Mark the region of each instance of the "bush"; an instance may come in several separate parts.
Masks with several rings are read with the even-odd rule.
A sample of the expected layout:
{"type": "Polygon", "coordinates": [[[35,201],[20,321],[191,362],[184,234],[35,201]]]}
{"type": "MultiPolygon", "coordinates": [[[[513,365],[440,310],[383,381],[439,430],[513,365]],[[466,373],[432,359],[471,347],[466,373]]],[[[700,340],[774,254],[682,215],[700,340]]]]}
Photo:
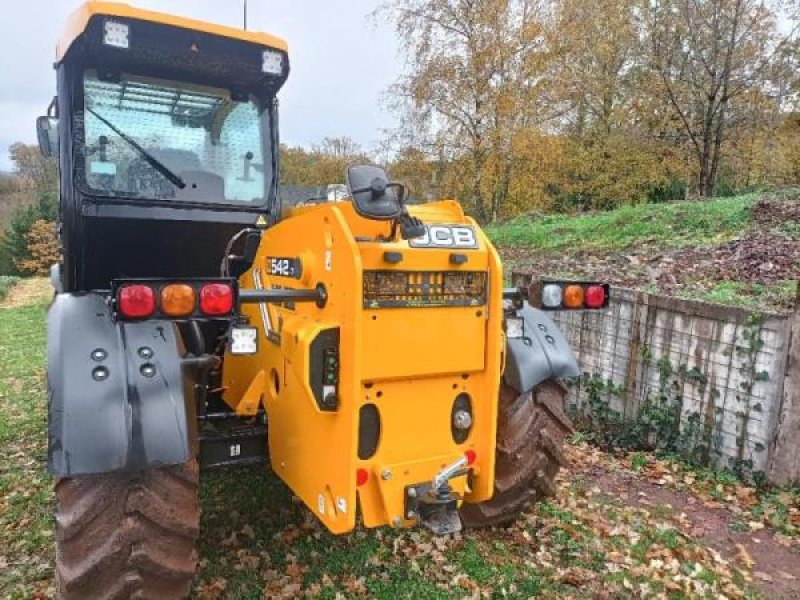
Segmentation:
{"type": "Polygon", "coordinates": [[[15,259],[15,264],[19,269],[27,274],[36,275],[47,275],[51,266],[59,260],[60,253],[55,222],[41,219],[34,222],[25,236],[29,258],[23,258],[15,259]]]}
{"type": "Polygon", "coordinates": [[[8,293],[10,289],[20,281],[20,278],[15,276],[6,276],[0,275],[0,301],[4,300],[8,293]]]}
{"type": "Polygon", "coordinates": [[[0,273],[10,275],[22,275],[26,273],[25,269],[19,266],[25,262],[33,259],[29,246],[28,234],[35,223],[42,220],[54,223],[57,217],[57,203],[56,194],[51,192],[41,192],[35,204],[18,209],[14,214],[0,242],[0,273]]]}

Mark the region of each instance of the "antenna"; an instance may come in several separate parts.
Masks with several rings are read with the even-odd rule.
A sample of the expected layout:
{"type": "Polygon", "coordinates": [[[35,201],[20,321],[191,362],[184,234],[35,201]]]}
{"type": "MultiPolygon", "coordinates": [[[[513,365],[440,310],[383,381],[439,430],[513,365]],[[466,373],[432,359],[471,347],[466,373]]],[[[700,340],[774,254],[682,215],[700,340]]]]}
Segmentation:
{"type": "Polygon", "coordinates": [[[243,0],[243,28],[246,32],[247,28],[247,0],[243,0]]]}

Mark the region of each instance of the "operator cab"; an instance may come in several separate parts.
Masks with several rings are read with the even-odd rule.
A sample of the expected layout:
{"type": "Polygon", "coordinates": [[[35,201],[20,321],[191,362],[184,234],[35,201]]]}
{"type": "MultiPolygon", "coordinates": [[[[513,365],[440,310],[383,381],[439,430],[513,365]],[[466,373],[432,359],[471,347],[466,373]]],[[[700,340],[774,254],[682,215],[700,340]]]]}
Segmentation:
{"type": "Polygon", "coordinates": [[[112,279],[144,277],[217,277],[227,241],[242,228],[273,223],[279,216],[277,157],[277,93],[289,74],[285,42],[275,37],[133,9],[123,3],[89,2],[73,13],[57,49],[58,94],[46,116],[37,121],[40,144],[45,155],[58,153],[60,172],[60,207],[63,256],[59,284],[65,292],[108,288],[112,279]]]}

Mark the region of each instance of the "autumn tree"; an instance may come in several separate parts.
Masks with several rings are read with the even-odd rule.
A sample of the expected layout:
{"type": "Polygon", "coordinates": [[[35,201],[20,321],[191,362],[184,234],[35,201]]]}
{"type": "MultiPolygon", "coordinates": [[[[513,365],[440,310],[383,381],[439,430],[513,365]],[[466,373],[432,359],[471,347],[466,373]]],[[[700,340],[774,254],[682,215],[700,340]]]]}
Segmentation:
{"type": "Polygon", "coordinates": [[[37,147],[15,142],[10,148],[10,156],[13,161],[17,180],[22,182],[22,194],[25,198],[13,212],[9,221],[0,235],[0,274],[25,274],[20,262],[31,258],[28,235],[36,221],[46,221],[55,240],[55,224],[58,204],[57,191],[57,167],[53,159],[43,157],[37,147]]]}
{"type": "Polygon", "coordinates": [[[407,147],[399,149],[387,166],[391,178],[404,184],[409,198],[415,201],[421,201],[436,198],[441,189],[441,185],[444,165],[439,161],[429,156],[420,149],[412,147],[407,147]]]}
{"type": "Polygon", "coordinates": [[[15,170],[19,177],[30,186],[41,192],[52,192],[56,190],[58,173],[56,159],[43,156],[41,152],[37,146],[23,144],[18,142],[11,145],[9,149],[9,155],[15,166],[15,170]]]}
{"type": "Polygon", "coordinates": [[[31,259],[29,233],[36,222],[43,221],[49,223],[55,233],[55,223],[57,215],[57,199],[55,194],[51,192],[40,192],[33,204],[21,206],[17,209],[0,237],[0,274],[7,274],[16,275],[25,273],[21,267],[22,261],[31,259]]]}
{"type": "Polygon", "coordinates": [[[24,236],[27,251],[26,255],[15,258],[15,265],[23,274],[38,275],[44,275],[48,274],[51,266],[59,261],[60,255],[60,250],[55,223],[44,219],[35,220],[24,236]]]}
{"type": "Polygon", "coordinates": [[[646,50],[640,39],[640,0],[562,0],[557,3],[549,39],[554,57],[552,65],[553,97],[565,107],[561,131],[564,147],[562,163],[553,183],[558,189],[554,199],[558,207],[583,209],[610,207],[622,202],[639,202],[647,199],[653,190],[666,184],[676,170],[674,150],[663,134],[663,120],[660,116],[660,107],[648,101],[647,89],[646,50]]]}
{"type": "Polygon", "coordinates": [[[309,150],[304,148],[281,145],[280,154],[281,183],[285,185],[306,186],[324,186],[329,184],[344,183],[346,169],[350,164],[370,162],[370,158],[352,139],[345,137],[330,137],[324,139],[309,150]]]}
{"type": "Polygon", "coordinates": [[[665,98],[678,118],[694,159],[697,191],[703,197],[713,196],[717,182],[725,144],[730,132],[732,117],[737,102],[751,90],[768,87],[767,67],[788,48],[795,36],[796,27],[780,34],[774,19],[779,4],[753,0],[650,0],[645,7],[643,32],[650,45],[650,67],[658,76],[658,85],[651,90],[665,98]]]}
{"type": "Polygon", "coordinates": [[[393,107],[402,115],[401,128],[410,135],[412,142],[433,157],[452,163],[457,169],[457,188],[452,190],[465,200],[468,208],[482,221],[492,221],[501,214],[512,184],[515,165],[512,149],[517,135],[551,117],[552,106],[542,100],[547,51],[544,45],[544,25],[550,4],[539,0],[389,0],[381,10],[394,22],[398,37],[407,56],[408,71],[390,90],[395,101],[393,107]]]}

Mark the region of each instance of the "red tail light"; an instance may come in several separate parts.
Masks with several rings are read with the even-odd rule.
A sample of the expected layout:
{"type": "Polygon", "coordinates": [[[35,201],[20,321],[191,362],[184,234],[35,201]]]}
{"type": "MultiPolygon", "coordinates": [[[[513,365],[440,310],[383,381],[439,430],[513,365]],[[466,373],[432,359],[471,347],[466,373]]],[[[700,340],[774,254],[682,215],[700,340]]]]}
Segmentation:
{"type": "Polygon", "coordinates": [[[467,465],[473,465],[477,459],[477,455],[475,451],[471,449],[468,449],[464,454],[465,457],[467,461],[467,465]]]}
{"type": "Polygon", "coordinates": [[[367,470],[363,468],[358,468],[356,471],[356,484],[360,487],[367,483],[369,478],[369,474],[367,470]]]}
{"type": "Polygon", "coordinates": [[[130,284],[119,287],[118,296],[118,310],[124,316],[130,318],[142,318],[150,316],[155,312],[156,306],[155,292],[150,286],[138,284],[130,284]]]}
{"type": "Polygon", "coordinates": [[[212,283],[203,286],[200,291],[200,308],[203,313],[210,316],[221,316],[229,314],[233,308],[233,290],[230,285],[221,283],[212,283]]]}
{"type": "Polygon", "coordinates": [[[599,285],[592,285],[586,288],[584,303],[589,308],[601,308],[605,305],[606,299],[606,293],[604,287],[599,285]]]}

